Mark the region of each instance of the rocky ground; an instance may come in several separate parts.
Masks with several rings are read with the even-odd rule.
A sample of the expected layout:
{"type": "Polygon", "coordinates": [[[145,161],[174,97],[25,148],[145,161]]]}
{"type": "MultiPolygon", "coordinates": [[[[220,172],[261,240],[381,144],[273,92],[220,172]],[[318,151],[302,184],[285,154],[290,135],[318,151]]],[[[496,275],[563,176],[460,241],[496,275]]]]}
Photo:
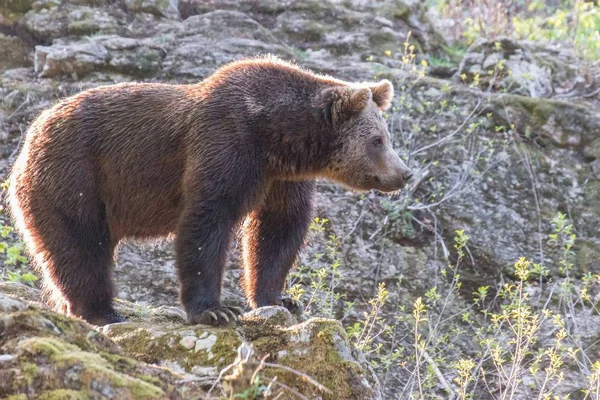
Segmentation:
{"type": "MultiPolygon", "coordinates": [[[[110,0],[6,0],[0,6],[0,179],[6,177],[24,131],[36,114],[60,98],[89,87],[123,81],[197,82],[227,61],[269,52],[317,71],[348,80],[391,79],[396,87],[396,99],[388,118],[398,151],[416,173],[412,186],[403,194],[388,196],[372,193],[358,196],[327,182],[320,182],[317,203],[318,216],[329,219],[324,234],[313,238],[299,262],[310,270],[324,266],[331,255],[319,259],[314,255],[327,254],[325,236],[336,235],[341,266],[335,291],[357,305],[346,314],[341,299],[329,314],[351,324],[360,318],[368,300],[376,294],[379,282],[385,282],[391,294],[382,314],[390,324],[409,314],[413,300],[448,280],[442,271],[458,257],[452,243],[458,228],[470,236],[467,256],[460,266],[462,281],[459,295],[447,306],[451,313],[461,311],[481,285],[489,285],[492,298],[498,286],[514,277],[512,266],[521,255],[549,268],[548,291],[566,276],[560,267],[562,248],[548,243],[552,218],[562,211],[575,227],[574,266],[569,275],[576,282],[600,271],[600,115],[598,111],[598,66],[579,60],[573,50],[557,44],[519,42],[506,38],[476,41],[466,52],[456,52],[437,27],[444,26],[417,1],[303,0],[274,1],[110,0]],[[404,45],[409,31],[414,50],[404,45]]],[[[0,327],[0,354],[11,348],[20,349],[8,363],[30,362],[32,358],[46,364],[58,354],[77,352],[126,355],[125,369],[105,368],[123,373],[155,394],[193,392],[207,387],[173,383],[184,373],[205,379],[186,366],[221,367],[235,358],[235,350],[245,335],[236,333],[224,361],[208,365],[191,358],[169,358],[135,346],[136,321],[102,332],[120,344],[113,352],[113,344],[90,342],[83,323],[69,321],[69,330],[85,341],[76,349],[64,344],[72,339],[45,326],[33,329],[34,334],[15,337],[1,333],[19,314],[10,314],[0,327]],[[63,344],[51,343],[25,350],[17,342],[39,337],[59,338],[63,344]],[[156,363],[170,368],[166,371],[139,362],[156,363]],[[171,360],[183,368],[172,368],[171,360]]],[[[115,270],[119,298],[142,307],[177,306],[177,286],[172,245],[167,241],[152,243],[125,243],[120,247],[115,270]]],[[[396,362],[391,368],[378,369],[384,398],[404,398],[411,375],[396,362]]],[[[577,333],[593,362],[597,357],[599,315],[591,314],[577,333]]],[[[225,295],[229,300],[243,302],[239,284],[241,272],[234,248],[227,277],[225,295]]],[[[469,354],[472,342],[459,337],[441,362],[449,364],[461,354],[469,354]]],[[[586,384],[583,375],[573,375],[570,385],[561,385],[562,394],[574,394],[586,384]]],[[[177,327],[175,331],[204,339],[206,329],[177,327]]],[[[139,330],[160,341],[167,329],[159,326],[139,330]]],[[[0,273],[18,270],[0,253],[0,273]]],[[[400,331],[393,339],[397,346],[410,347],[410,340],[400,331]]],[[[8,389],[31,396],[50,387],[33,386],[35,393],[22,390],[26,385],[8,389]]],[[[60,316],[35,308],[45,319],[57,326],[60,316]]],[[[14,313],[28,313],[31,306],[15,299],[14,313]]],[[[308,272],[296,279],[310,292],[312,276],[308,272]]],[[[94,362],[113,363],[112,356],[102,356],[94,362]]],[[[580,326],[574,313],[568,329],[580,326]]],[[[0,223],[8,224],[7,216],[0,214],[0,223]]],[[[29,323],[38,326],[38,313],[29,323]]],[[[264,332],[255,340],[268,341],[264,332]]],[[[171,344],[181,339],[166,338],[171,344]]],[[[376,394],[375,384],[367,384],[376,394]]]]}

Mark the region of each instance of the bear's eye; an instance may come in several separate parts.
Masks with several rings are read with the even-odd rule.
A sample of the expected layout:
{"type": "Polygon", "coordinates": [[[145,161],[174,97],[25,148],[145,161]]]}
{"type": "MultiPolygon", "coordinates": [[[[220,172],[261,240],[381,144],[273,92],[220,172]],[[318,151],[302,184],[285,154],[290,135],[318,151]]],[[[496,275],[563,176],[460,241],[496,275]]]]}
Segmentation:
{"type": "Polygon", "coordinates": [[[382,143],[383,143],[381,138],[377,138],[372,141],[372,143],[373,145],[378,146],[382,145],[382,143]]]}

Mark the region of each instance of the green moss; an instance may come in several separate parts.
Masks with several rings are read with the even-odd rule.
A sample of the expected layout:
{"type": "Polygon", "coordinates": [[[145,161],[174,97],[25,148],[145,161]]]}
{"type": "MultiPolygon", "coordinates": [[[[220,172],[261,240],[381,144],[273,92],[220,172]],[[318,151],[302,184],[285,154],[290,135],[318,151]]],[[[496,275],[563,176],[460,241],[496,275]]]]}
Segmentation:
{"type": "Polygon", "coordinates": [[[89,386],[94,382],[101,380],[116,388],[124,388],[131,392],[134,398],[142,399],[159,397],[164,394],[162,389],[141,379],[135,377],[129,376],[114,370],[114,367],[110,364],[98,354],[83,352],[68,352],[58,356],[57,361],[59,366],[62,362],[66,365],[82,365],[84,369],[80,376],[81,381],[85,383],[89,386]]]}
{"type": "Polygon", "coordinates": [[[21,370],[23,374],[23,376],[26,380],[28,385],[32,384],[35,378],[39,376],[39,368],[36,364],[27,362],[21,365],[21,370]]]}
{"type": "Polygon", "coordinates": [[[69,22],[68,27],[69,33],[76,35],[88,35],[95,32],[99,30],[99,27],[96,22],[92,19],[81,19],[83,20],[71,21],[69,22]]]}
{"type": "Polygon", "coordinates": [[[1,4],[2,4],[2,8],[5,8],[10,11],[18,13],[25,13],[32,7],[33,0],[3,0],[1,4]]]}
{"type": "Polygon", "coordinates": [[[65,389],[58,389],[50,391],[41,393],[37,398],[39,400],[85,400],[90,397],[88,393],[80,391],[65,389]]]}
{"type": "Polygon", "coordinates": [[[137,64],[140,72],[145,73],[151,73],[157,71],[160,67],[161,57],[157,52],[153,51],[149,51],[140,55],[137,60],[137,64]]]}
{"type": "Polygon", "coordinates": [[[391,2],[389,7],[384,7],[384,16],[387,17],[391,16],[396,19],[400,19],[404,20],[408,18],[410,14],[410,8],[405,4],[401,1],[394,1],[396,2],[391,2]]]}
{"type": "Polygon", "coordinates": [[[237,354],[236,351],[241,344],[240,338],[234,330],[222,330],[217,336],[217,341],[211,350],[213,356],[212,360],[214,365],[216,361],[216,366],[222,367],[230,364],[234,361],[237,354]]]}
{"type": "Polygon", "coordinates": [[[504,94],[497,97],[494,102],[498,106],[503,110],[505,106],[511,106],[516,108],[520,108],[527,112],[531,117],[536,126],[544,125],[552,115],[561,120],[566,119],[578,119],[583,110],[578,106],[560,101],[540,98],[533,98],[524,96],[504,94]]]}
{"type": "Polygon", "coordinates": [[[16,395],[12,395],[5,398],[5,400],[28,400],[28,397],[24,394],[18,394],[16,395]]]}
{"type": "Polygon", "coordinates": [[[77,365],[83,369],[80,373],[79,380],[90,388],[93,382],[97,382],[101,381],[116,388],[123,388],[128,390],[136,398],[142,399],[159,397],[164,394],[162,389],[143,380],[130,376],[124,374],[115,370],[111,364],[99,354],[83,351],[76,346],[65,342],[59,339],[51,337],[38,337],[22,340],[18,346],[31,354],[44,355],[51,359],[57,367],[69,367],[77,365]]]}
{"type": "MultiPolygon", "coordinates": [[[[274,369],[266,371],[269,376],[277,376],[277,380],[295,388],[300,388],[301,393],[310,394],[331,400],[354,398],[366,398],[371,397],[372,393],[360,393],[361,388],[351,386],[352,378],[363,374],[363,369],[358,363],[344,359],[340,354],[335,345],[346,340],[346,335],[341,324],[337,321],[316,318],[306,321],[311,331],[309,342],[301,345],[309,348],[294,352],[294,343],[290,344],[287,355],[278,358],[277,362],[302,372],[313,378],[333,392],[328,394],[319,392],[314,386],[308,384],[300,377],[288,372],[274,369]]],[[[299,333],[299,328],[304,330],[308,327],[293,327],[287,331],[293,336],[299,333]]]]}
{"type": "Polygon", "coordinates": [[[162,381],[158,378],[148,375],[141,375],[139,378],[144,381],[153,385],[158,386],[158,387],[162,385],[162,381]]]}
{"type": "Polygon", "coordinates": [[[135,367],[136,363],[133,359],[121,355],[109,353],[102,352],[102,357],[110,362],[115,365],[121,365],[125,367],[131,367],[131,368],[135,367]]]}
{"type": "Polygon", "coordinates": [[[234,330],[226,328],[222,329],[196,327],[193,334],[200,339],[208,334],[216,336],[216,343],[208,350],[203,349],[198,351],[185,348],[179,343],[185,331],[191,331],[190,327],[177,330],[170,325],[165,325],[161,331],[154,334],[150,333],[146,327],[133,324],[123,324],[119,326],[115,326],[108,335],[120,345],[133,358],[150,363],[155,363],[161,361],[175,361],[189,372],[194,365],[225,367],[234,361],[237,347],[241,344],[240,337],[234,330]]]}
{"type": "Polygon", "coordinates": [[[397,45],[396,40],[392,32],[381,30],[383,31],[376,31],[369,36],[369,42],[371,45],[383,50],[389,50],[395,48],[397,45]],[[388,48],[383,49],[386,45],[388,48]]]}
{"type": "Polygon", "coordinates": [[[587,137],[594,137],[600,133],[600,125],[585,108],[579,105],[562,101],[513,95],[497,95],[492,99],[491,110],[495,116],[496,124],[503,125],[514,124],[519,132],[525,134],[529,132],[539,133],[544,138],[550,139],[555,146],[562,147],[583,147],[587,137]]]}
{"type": "Polygon", "coordinates": [[[268,354],[272,355],[276,354],[279,350],[285,347],[288,343],[288,338],[280,333],[274,331],[273,333],[266,336],[263,336],[258,338],[252,342],[253,346],[259,354],[268,354]]]}
{"type": "Polygon", "coordinates": [[[26,339],[20,342],[19,345],[22,349],[32,354],[42,354],[52,358],[62,353],[69,351],[75,351],[79,349],[75,346],[67,343],[59,339],[51,337],[35,337],[26,339]]]}

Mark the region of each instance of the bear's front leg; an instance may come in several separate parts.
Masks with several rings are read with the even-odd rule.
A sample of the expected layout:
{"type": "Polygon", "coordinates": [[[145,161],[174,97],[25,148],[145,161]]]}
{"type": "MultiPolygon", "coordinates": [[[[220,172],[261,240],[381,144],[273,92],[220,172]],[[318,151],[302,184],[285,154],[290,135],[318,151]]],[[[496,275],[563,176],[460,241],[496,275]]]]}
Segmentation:
{"type": "Polygon", "coordinates": [[[242,308],[222,306],[220,302],[222,282],[232,230],[239,222],[255,205],[261,193],[260,177],[249,161],[228,157],[233,166],[212,166],[205,164],[205,169],[190,174],[185,195],[184,206],[176,232],[176,262],[180,283],[180,299],[187,314],[189,323],[219,325],[235,320],[242,312],[242,308]],[[230,173],[234,165],[248,165],[247,173],[230,173]],[[203,171],[212,171],[209,175],[203,171]]]}
{"type": "Polygon", "coordinates": [[[231,231],[235,222],[228,216],[216,210],[200,205],[198,209],[189,211],[182,216],[182,221],[179,225],[176,240],[177,265],[180,284],[180,299],[187,314],[189,323],[196,324],[220,325],[235,320],[243,311],[237,307],[225,307],[221,305],[220,300],[222,280],[230,239],[231,231]]]}
{"type": "Polygon", "coordinates": [[[312,201],[314,194],[315,182],[291,182],[279,181],[272,184],[262,206],[251,213],[244,225],[243,240],[243,254],[245,273],[245,288],[248,301],[253,308],[271,305],[283,305],[291,311],[296,311],[297,305],[291,299],[282,297],[287,275],[293,265],[304,242],[312,216],[312,201]]]}

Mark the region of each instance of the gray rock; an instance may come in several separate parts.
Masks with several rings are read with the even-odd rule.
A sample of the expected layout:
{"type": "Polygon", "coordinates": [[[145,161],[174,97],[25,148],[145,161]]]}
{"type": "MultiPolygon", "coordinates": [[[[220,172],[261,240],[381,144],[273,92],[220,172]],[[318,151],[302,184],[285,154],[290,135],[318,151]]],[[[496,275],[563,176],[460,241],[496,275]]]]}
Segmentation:
{"type": "Polygon", "coordinates": [[[244,14],[233,11],[215,11],[205,14],[191,17],[184,21],[182,32],[182,36],[173,43],[173,48],[168,51],[163,63],[163,73],[169,76],[178,76],[198,79],[207,76],[221,64],[247,56],[270,53],[291,55],[286,47],[272,43],[277,41],[274,36],[258,23],[244,14]]]}
{"type": "Polygon", "coordinates": [[[124,3],[129,10],[135,12],[143,12],[172,19],[180,19],[179,6],[179,0],[125,0],[124,3]]]}
{"type": "Polygon", "coordinates": [[[269,325],[291,326],[297,323],[296,319],[285,307],[277,306],[267,306],[265,307],[261,307],[246,313],[241,318],[245,321],[250,321],[257,322],[269,325]]]}
{"type": "Polygon", "coordinates": [[[144,40],[122,37],[113,35],[95,36],[89,40],[66,44],[57,43],[51,46],[36,46],[34,67],[36,72],[42,77],[51,77],[63,75],[73,75],[81,77],[93,71],[100,71],[107,70],[135,76],[146,76],[157,72],[160,68],[164,53],[160,46],[155,46],[151,40],[144,40]]]}
{"type": "Polygon", "coordinates": [[[79,5],[67,3],[63,4],[51,4],[31,10],[24,16],[20,23],[24,28],[36,37],[43,38],[44,40],[55,39],[67,35],[89,35],[97,33],[116,33],[121,30],[125,18],[125,14],[121,12],[116,12],[116,16],[101,8],[90,7],[85,5],[79,5]]]}
{"type": "Polygon", "coordinates": [[[75,35],[89,35],[97,32],[108,33],[116,33],[120,25],[116,18],[104,11],[100,9],[89,7],[76,7],[69,11],[67,27],[69,33],[75,35]]]}
{"type": "Polygon", "coordinates": [[[91,42],[82,42],[71,44],[56,44],[52,46],[36,46],[34,62],[34,69],[41,77],[52,77],[62,75],[72,75],[81,77],[93,70],[102,68],[106,66],[109,58],[108,51],[104,46],[91,42]]]}
{"type": "Polygon", "coordinates": [[[4,294],[0,293],[0,312],[5,313],[20,311],[27,309],[27,304],[12,297],[10,297],[4,294]]]}

